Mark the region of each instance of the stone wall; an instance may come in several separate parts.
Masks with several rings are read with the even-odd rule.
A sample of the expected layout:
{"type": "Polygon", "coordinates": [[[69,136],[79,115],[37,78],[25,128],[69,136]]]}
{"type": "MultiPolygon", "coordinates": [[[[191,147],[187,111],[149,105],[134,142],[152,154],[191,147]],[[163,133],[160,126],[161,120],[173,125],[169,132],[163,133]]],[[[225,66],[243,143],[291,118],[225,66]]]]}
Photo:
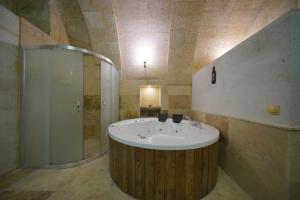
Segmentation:
{"type": "Polygon", "coordinates": [[[193,109],[200,111],[219,114],[268,124],[287,127],[300,127],[300,107],[298,103],[300,98],[299,88],[300,84],[298,77],[300,72],[299,68],[300,60],[298,55],[299,49],[299,33],[300,11],[292,11],[278,19],[225,54],[193,75],[193,109]],[[217,77],[216,84],[211,84],[211,75],[213,66],[215,66],[217,77]],[[281,108],[278,114],[272,114],[267,111],[270,106],[277,106],[281,108]]]}
{"type": "Polygon", "coordinates": [[[299,109],[295,102],[299,102],[299,61],[298,57],[299,49],[299,33],[300,11],[291,11],[252,36],[210,64],[193,75],[193,118],[218,128],[221,132],[219,164],[241,187],[255,199],[300,199],[300,177],[299,170],[300,162],[299,158],[300,150],[299,109]],[[280,112],[275,115],[270,114],[267,110],[268,106],[274,104],[280,106],[280,112]],[[217,81],[215,85],[211,84],[212,65],[216,65],[217,81]]]}
{"type": "Polygon", "coordinates": [[[120,58],[120,54],[119,43],[116,24],[114,13],[111,0],[91,1],[82,0],[78,0],[78,3],[87,26],[88,32],[93,50],[107,57],[113,61],[119,67],[121,63],[120,58]]]}
{"type": "Polygon", "coordinates": [[[272,126],[215,114],[193,111],[193,119],[209,124],[219,129],[221,134],[219,149],[219,164],[229,176],[231,176],[243,189],[255,199],[299,199],[300,174],[298,170],[300,166],[299,154],[300,138],[300,131],[272,126]]]}
{"type": "Polygon", "coordinates": [[[0,5],[0,76],[0,176],[18,167],[19,166],[20,158],[19,123],[19,49],[19,18],[7,9],[0,5]]]}
{"type": "Polygon", "coordinates": [[[12,11],[17,15],[25,19],[32,24],[38,29],[46,34],[51,36],[51,38],[59,43],[64,44],[69,44],[83,48],[92,49],[86,24],[77,1],[69,0],[65,1],[57,0],[30,0],[26,1],[8,0],[1,0],[0,3],[8,8],[12,11]]]}
{"type": "Polygon", "coordinates": [[[61,44],[70,44],[70,43],[63,20],[62,13],[61,15],[62,10],[57,3],[57,0],[52,0],[49,2],[50,8],[50,34],[51,38],[61,44]]]}
{"type": "Polygon", "coordinates": [[[88,55],[84,55],[84,88],[83,125],[84,155],[85,159],[89,157],[100,151],[100,147],[101,119],[101,71],[100,73],[101,67],[101,60],[93,56],[88,55]],[[97,151],[93,151],[92,147],[98,147],[97,151]]]}
{"type": "MultiPolygon", "coordinates": [[[[94,50],[92,46],[88,31],[86,22],[83,15],[80,7],[77,1],[78,0],[50,0],[51,4],[49,5],[55,5],[56,9],[56,17],[62,18],[61,19],[63,23],[68,37],[69,43],[73,46],[79,47],[91,50],[94,50]]],[[[59,25],[58,22],[57,25],[59,25]]]]}
{"type": "Polygon", "coordinates": [[[25,46],[30,45],[28,46],[35,45],[52,45],[57,44],[57,41],[56,41],[48,35],[29,22],[25,19],[24,18],[20,18],[20,44],[21,46],[25,46]]]}

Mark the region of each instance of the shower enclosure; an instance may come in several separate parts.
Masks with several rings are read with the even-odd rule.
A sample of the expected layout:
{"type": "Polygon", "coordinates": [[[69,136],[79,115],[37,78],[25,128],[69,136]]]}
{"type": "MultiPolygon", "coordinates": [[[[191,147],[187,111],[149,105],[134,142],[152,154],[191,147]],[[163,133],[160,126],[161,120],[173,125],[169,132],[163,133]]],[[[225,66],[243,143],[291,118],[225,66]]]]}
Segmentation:
{"type": "Polygon", "coordinates": [[[83,49],[70,46],[56,45],[51,46],[44,46],[24,48],[23,53],[22,92],[21,96],[22,106],[22,163],[23,167],[38,167],[73,163],[95,157],[100,155],[108,150],[107,128],[110,123],[118,121],[119,111],[119,72],[117,67],[107,58],[94,52],[83,49]]]}

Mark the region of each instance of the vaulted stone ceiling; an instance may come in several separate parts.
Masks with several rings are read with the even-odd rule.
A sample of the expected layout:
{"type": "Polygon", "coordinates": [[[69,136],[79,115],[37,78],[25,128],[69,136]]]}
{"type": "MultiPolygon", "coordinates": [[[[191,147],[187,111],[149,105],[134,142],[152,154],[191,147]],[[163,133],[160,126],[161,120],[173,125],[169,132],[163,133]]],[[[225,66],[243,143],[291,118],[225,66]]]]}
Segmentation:
{"type": "Polygon", "coordinates": [[[89,29],[90,36],[94,49],[104,53],[118,63],[121,59],[122,73],[122,79],[132,79],[155,78],[167,80],[168,84],[190,84],[192,72],[206,65],[272,21],[292,8],[296,8],[299,3],[297,0],[100,0],[78,0],[89,29]],[[147,61],[147,71],[145,72],[143,66],[143,61],[147,61]]]}
{"type": "Polygon", "coordinates": [[[216,58],[220,56],[233,47],[250,36],[288,11],[293,8],[297,8],[297,0],[233,0],[221,1],[215,0],[213,1],[208,1],[204,6],[204,10],[199,23],[197,41],[194,55],[193,66],[195,70],[200,68],[211,62],[216,58]]]}
{"type": "Polygon", "coordinates": [[[77,0],[78,2],[87,25],[90,38],[93,50],[94,50],[104,55],[112,60],[115,64],[119,66],[121,65],[120,60],[120,54],[118,38],[116,26],[115,21],[115,16],[113,11],[112,2],[111,0],[77,0]]]}

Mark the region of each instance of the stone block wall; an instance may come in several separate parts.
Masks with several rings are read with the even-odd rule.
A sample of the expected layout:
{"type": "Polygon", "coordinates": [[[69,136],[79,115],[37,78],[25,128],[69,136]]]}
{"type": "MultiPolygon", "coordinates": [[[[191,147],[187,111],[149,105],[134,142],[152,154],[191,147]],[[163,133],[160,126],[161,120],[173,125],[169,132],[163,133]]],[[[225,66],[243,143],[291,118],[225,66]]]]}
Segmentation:
{"type": "Polygon", "coordinates": [[[0,5],[0,176],[18,167],[20,161],[20,157],[19,124],[19,105],[18,107],[19,99],[19,52],[19,18],[10,11],[0,5]]]}
{"type": "Polygon", "coordinates": [[[299,28],[300,16],[299,11],[291,11],[252,36],[210,64],[193,75],[193,101],[192,106],[194,119],[204,122],[219,129],[221,134],[219,153],[219,164],[224,170],[229,175],[248,193],[255,199],[300,199],[300,179],[299,172],[300,162],[299,158],[300,152],[299,105],[294,103],[299,101],[299,96],[295,89],[299,90],[299,61],[298,57],[299,49],[299,28]],[[268,105],[280,105],[280,112],[275,115],[271,114],[267,111],[268,105]],[[214,65],[216,66],[217,76],[217,81],[215,85],[211,84],[211,72],[214,65]]]}
{"type": "Polygon", "coordinates": [[[215,114],[193,111],[193,119],[206,123],[219,129],[221,134],[219,149],[219,166],[230,176],[251,196],[255,199],[299,199],[299,191],[300,175],[299,170],[300,162],[299,157],[300,135],[300,131],[267,125],[240,119],[215,114]]]}

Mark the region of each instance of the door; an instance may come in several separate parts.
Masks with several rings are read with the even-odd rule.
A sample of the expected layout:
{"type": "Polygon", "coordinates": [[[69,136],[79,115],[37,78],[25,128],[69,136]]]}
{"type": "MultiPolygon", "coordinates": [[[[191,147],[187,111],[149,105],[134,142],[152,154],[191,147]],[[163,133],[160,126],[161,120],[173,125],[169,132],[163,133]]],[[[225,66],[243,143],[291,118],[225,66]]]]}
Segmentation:
{"type": "Polygon", "coordinates": [[[83,54],[80,52],[71,51],[57,48],[53,50],[52,82],[51,106],[50,145],[50,164],[63,164],[78,161],[83,159],[83,113],[82,109],[83,95],[83,54]]]}

